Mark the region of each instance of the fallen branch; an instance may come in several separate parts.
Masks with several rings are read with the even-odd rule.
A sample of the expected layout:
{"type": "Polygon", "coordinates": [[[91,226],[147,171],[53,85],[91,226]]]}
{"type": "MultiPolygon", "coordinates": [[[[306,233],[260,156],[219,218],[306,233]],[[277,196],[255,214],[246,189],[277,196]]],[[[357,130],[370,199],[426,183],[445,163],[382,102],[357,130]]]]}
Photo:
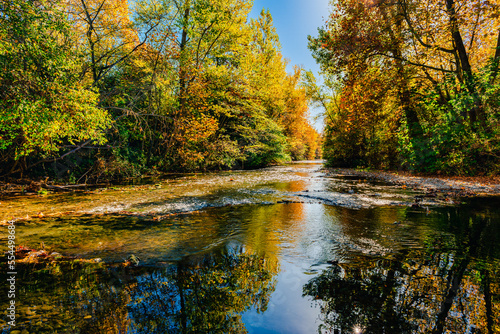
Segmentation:
{"type": "Polygon", "coordinates": [[[43,184],[42,187],[50,190],[61,191],[72,191],[73,189],[84,188],[88,187],[90,185],[84,184],[68,185],[60,186],[43,184]]]}

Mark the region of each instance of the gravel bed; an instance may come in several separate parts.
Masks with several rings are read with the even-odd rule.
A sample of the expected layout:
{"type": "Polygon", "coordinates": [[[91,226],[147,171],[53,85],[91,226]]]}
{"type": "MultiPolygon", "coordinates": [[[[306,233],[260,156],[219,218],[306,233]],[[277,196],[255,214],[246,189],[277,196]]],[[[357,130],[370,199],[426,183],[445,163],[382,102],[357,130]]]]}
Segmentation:
{"type": "Polygon", "coordinates": [[[496,177],[454,177],[432,176],[426,176],[406,175],[394,172],[376,171],[365,171],[352,169],[330,168],[326,168],[325,173],[329,176],[355,176],[372,180],[385,182],[406,188],[428,192],[447,192],[455,196],[469,196],[492,195],[500,195],[500,178],[496,177]]]}

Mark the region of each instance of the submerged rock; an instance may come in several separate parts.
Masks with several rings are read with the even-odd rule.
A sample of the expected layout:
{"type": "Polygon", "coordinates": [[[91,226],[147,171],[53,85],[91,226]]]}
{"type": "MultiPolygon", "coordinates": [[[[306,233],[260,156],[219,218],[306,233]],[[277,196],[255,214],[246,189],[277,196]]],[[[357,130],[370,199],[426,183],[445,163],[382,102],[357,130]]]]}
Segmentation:
{"type": "Polygon", "coordinates": [[[127,266],[127,264],[133,266],[138,266],[140,262],[140,258],[139,258],[133,254],[131,254],[127,259],[125,263],[127,266]]]}

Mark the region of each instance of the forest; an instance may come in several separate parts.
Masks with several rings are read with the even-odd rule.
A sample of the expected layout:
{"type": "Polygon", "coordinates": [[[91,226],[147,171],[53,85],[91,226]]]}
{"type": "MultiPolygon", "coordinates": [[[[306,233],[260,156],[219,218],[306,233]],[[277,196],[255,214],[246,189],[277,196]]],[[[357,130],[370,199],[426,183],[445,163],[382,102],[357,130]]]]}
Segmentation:
{"type": "Polygon", "coordinates": [[[308,118],[308,96],[302,82],[303,70],[297,66],[287,73],[288,61],[282,56],[280,43],[269,11],[263,10],[257,19],[247,19],[253,4],[251,0],[140,0],[136,1],[76,0],[0,0],[0,177],[47,176],[66,181],[84,183],[138,176],[151,171],[187,171],[253,168],[300,159],[313,159],[320,156],[320,135],[311,125],[308,118]]]}
{"type": "Polygon", "coordinates": [[[418,172],[466,175],[497,175],[500,171],[499,85],[498,68],[500,57],[499,2],[478,0],[336,0],[331,3],[333,10],[317,36],[309,38],[309,47],[324,72],[323,84],[317,85],[313,75],[308,72],[306,79],[309,95],[326,110],[326,126],[324,136],[324,155],[330,165],[339,166],[402,169],[418,172]]]}
{"type": "Polygon", "coordinates": [[[479,175],[498,175],[500,171],[500,106],[498,70],[500,57],[499,1],[466,0],[333,0],[325,22],[318,22],[318,35],[309,37],[308,47],[321,67],[320,78],[300,66],[292,66],[282,53],[279,39],[269,10],[263,10],[257,18],[250,19],[253,0],[42,0],[38,1],[0,0],[0,177],[49,177],[73,183],[83,183],[134,177],[153,172],[199,171],[256,168],[295,160],[325,158],[328,166],[401,170],[432,174],[479,175]],[[320,134],[311,124],[309,108],[321,108],[324,112],[324,131],[320,134]]]}

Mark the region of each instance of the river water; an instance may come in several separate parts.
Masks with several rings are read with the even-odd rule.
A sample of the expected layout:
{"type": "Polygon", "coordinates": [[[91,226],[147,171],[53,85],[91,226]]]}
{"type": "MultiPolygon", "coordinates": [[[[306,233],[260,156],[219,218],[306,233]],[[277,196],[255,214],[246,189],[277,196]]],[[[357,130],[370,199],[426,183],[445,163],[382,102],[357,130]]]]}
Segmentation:
{"type": "MultiPolygon", "coordinates": [[[[63,254],[62,259],[37,263],[19,261],[16,265],[16,327],[8,326],[6,316],[0,318],[1,333],[432,333],[500,333],[500,197],[455,200],[454,204],[429,196],[415,206],[416,191],[356,177],[325,173],[320,162],[313,161],[250,171],[181,175],[140,185],[127,185],[78,193],[2,199],[0,220],[23,217],[16,222],[16,244],[63,254]]],[[[3,292],[8,269],[3,258],[0,270],[3,292]]],[[[4,292],[0,296],[1,313],[8,308],[9,300],[4,292]]],[[[0,244],[7,250],[7,233],[1,233],[0,244]]]]}

